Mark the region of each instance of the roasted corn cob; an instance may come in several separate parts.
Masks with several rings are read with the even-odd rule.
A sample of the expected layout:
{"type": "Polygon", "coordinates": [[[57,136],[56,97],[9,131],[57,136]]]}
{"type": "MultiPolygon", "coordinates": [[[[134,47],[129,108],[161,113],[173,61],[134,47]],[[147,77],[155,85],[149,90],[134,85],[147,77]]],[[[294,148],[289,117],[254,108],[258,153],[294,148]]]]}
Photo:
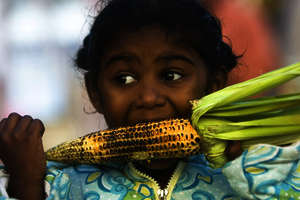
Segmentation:
{"type": "Polygon", "coordinates": [[[91,163],[98,164],[106,161],[123,160],[145,160],[165,158],[178,158],[193,155],[200,153],[199,143],[200,141],[200,136],[193,128],[188,120],[180,119],[173,119],[164,121],[138,124],[134,126],[95,132],[79,138],[73,141],[64,143],[51,149],[46,152],[46,156],[48,160],[61,161],[71,163],[91,163]]]}

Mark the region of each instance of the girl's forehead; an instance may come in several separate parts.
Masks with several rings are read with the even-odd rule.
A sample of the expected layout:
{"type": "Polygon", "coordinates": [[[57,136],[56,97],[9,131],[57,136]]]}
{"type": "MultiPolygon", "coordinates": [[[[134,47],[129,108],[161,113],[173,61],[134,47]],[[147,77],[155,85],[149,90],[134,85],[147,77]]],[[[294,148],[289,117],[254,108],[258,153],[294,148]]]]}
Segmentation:
{"type": "Polygon", "coordinates": [[[161,28],[157,26],[146,26],[148,27],[144,27],[133,30],[127,29],[123,29],[112,38],[110,42],[110,46],[118,45],[120,43],[124,44],[137,43],[139,42],[143,43],[143,41],[154,40],[159,40],[165,42],[170,42],[166,31],[165,31],[161,28]]]}
{"type": "Polygon", "coordinates": [[[180,38],[179,34],[170,33],[166,31],[158,26],[148,26],[135,30],[125,30],[115,35],[112,40],[107,42],[104,54],[106,56],[117,53],[126,51],[133,52],[137,51],[144,50],[144,52],[153,53],[172,52],[176,52],[184,54],[190,54],[190,56],[199,56],[193,48],[187,44],[182,42],[180,38]]]}

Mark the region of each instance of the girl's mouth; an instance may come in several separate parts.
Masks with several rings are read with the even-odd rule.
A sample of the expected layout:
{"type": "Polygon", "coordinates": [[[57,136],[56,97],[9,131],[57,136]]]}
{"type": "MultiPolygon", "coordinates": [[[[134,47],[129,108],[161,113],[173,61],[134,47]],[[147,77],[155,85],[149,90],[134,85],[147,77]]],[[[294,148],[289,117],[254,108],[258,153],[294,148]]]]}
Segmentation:
{"type": "Polygon", "coordinates": [[[166,117],[150,118],[141,118],[133,120],[128,121],[128,124],[125,124],[130,126],[143,123],[145,123],[157,122],[161,121],[173,119],[181,119],[184,117],[177,116],[169,117],[171,116],[166,116],[166,117]]]}

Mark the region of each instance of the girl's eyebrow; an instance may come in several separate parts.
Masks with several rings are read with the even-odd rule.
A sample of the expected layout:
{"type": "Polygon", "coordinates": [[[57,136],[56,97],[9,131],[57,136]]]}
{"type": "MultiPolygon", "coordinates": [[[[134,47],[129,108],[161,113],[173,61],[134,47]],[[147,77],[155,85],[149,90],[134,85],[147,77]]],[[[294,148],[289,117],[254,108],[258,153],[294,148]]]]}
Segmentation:
{"type": "Polygon", "coordinates": [[[177,54],[171,54],[169,55],[164,55],[160,56],[155,60],[159,61],[161,60],[165,61],[180,60],[188,63],[192,65],[195,65],[195,63],[189,58],[183,55],[177,54]]]}

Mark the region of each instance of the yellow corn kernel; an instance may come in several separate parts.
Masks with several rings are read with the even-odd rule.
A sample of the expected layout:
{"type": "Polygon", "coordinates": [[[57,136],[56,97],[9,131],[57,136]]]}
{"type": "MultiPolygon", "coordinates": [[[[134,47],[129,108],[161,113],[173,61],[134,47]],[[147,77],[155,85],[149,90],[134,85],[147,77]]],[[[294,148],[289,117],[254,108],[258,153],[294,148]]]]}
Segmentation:
{"type": "Polygon", "coordinates": [[[91,133],[87,135],[74,140],[70,142],[66,142],[50,149],[46,153],[47,160],[60,161],[70,163],[80,163],[99,164],[108,161],[121,160],[145,160],[169,158],[180,158],[198,154],[200,151],[199,141],[200,143],[200,137],[196,131],[193,128],[188,120],[182,119],[173,119],[157,122],[141,123],[134,126],[124,127],[96,132],[91,133]]]}

